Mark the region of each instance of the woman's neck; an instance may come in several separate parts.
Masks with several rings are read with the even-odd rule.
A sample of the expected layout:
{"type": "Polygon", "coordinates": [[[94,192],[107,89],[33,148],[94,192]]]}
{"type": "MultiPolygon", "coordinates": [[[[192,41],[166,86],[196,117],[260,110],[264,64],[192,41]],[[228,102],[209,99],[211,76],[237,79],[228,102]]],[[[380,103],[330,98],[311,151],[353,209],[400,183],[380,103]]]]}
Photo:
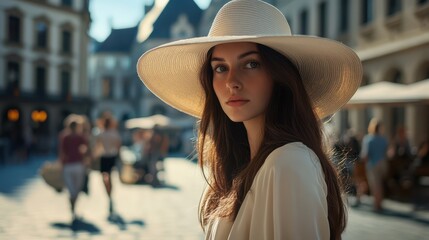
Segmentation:
{"type": "Polygon", "coordinates": [[[247,136],[249,144],[250,150],[250,159],[253,159],[259,150],[262,141],[264,128],[265,119],[264,115],[244,122],[244,126],[245,126],[247,132],[247,136]]]}

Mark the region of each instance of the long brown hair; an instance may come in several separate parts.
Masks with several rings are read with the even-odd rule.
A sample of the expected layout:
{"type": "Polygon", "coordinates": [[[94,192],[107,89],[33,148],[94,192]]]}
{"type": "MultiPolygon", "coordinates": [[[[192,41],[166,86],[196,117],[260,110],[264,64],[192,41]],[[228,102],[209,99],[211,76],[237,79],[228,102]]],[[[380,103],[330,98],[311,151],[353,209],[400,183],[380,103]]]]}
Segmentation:
{"type": "Polygon", "coordinates": [[[204,109],[199,127],[198,142],[198,154],[201,167],[209,185],[201,200],[200,207],[200,223],[204,226],[215,217],[226,217],[234,220],[237,215],[243,201],[252,184],[256,174],[269,154],[277,148],[288,143],[300,141],[313,150],[320,160],[328,190],[327,198],[328,208],[328,216],[331,239],[340,239],[346,224],[346,214],[342,196],[342,190],[336,170],[323,149],[322,139],[321,124],[312,108],[311,102],[306,92],[297,68],[285,56],[268,47],[257,44],[262,63],[262,67],[266,68],[274,83],[271,99],[266,113],[263,140],[259,149],[254,158],[250,162],[250,150],[245,127],[243,123],[232,122],[223,111],[212,87],[213,74],[210,61],[213,50],[209,50],[208,54],[200,73],[200,79],[206,98],[204,109]],[[209,174],[204,173],[206,167],[209,174]]]}

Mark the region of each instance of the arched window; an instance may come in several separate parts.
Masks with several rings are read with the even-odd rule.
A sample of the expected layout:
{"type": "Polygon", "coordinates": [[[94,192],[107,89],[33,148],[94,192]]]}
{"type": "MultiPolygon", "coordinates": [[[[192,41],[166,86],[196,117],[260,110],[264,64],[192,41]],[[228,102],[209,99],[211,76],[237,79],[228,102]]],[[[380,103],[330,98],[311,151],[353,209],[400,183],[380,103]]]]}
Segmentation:
{"type": "Polygon", "coordinates": [[[67,23],[61,26],[60,34],[61,44],[61,53],[63,54],[70,55],[72,54],[73,38],[73,28],[71,24],[67,23]]]}
{"type": "Polygon", "coordinates": [[[327,35],[327,30],[328,20],[327,16],[328,12],[327,2],[323,1],[321,2],[320,2],[318,6],[319,18],[319,27],[318,25],[319,32],[319,36],[324,37],[328,36],[327,35]]]}
{"type": "Polygon", "coordinates": [[[371,0],[362,0],[361,3],[361,24],[364,25],[368,24],[372,22],[374,17],[373,5],[373,1],[371,0]]]}
{"type": "Polygon", "coordinates": [[[35,85],[35,89],[34,94],[38,97],[45,97],[46,95],[46,90],[48,73],[47,70],[47,62],[43,60],[37,60],[34,65],[34,69],[35,85]]]}
{"type": "Polygon", "coordinates": [[[340,9],[339,16],[339,32],[342,33],[347,33],[349,30],[349,15],[350,17],[349,10],[349,0],[341,0],[340,2],[339,11],[340,9]]]}
{"type": "Polygon", "coordinates": [[[6,80],[6,94],[18,97],[20,94],[21,71],[22,72],[21,66],[21,62],[22,60],[20,56],[12,54],[13,55],[10,55],[6,56],[6,66],[5,76],[4,76],[6,80]]]}
{"type": "Polygon", "coordinates": [[[7,39],[6,43],[8,44],[12,44],[21,45],[22,43],[22,35],[23,31],[22,26],[22,13],[19,9],[15,8],[11,8],[11,9],[6,10],[6,17],[7,15],[6,22],[7,30],[6,35],[7,33],[6,39],[7,39]]]}
{"type": "Polygon", "coordinates": [[[49,37],[49,22],[47,18],[43,16],[39,17],[34,20],[34,26],[35,38],[34,36],[35,44],[35,49],[38,50],[47,50],[49,45],[48,43],[49,37]]]}
{"type": "Polygon", "coordinates": [[[395,15],[395,14],[400,12],[402,8],[402,5],[401,0],[389,0],[386,2],[387,6],[387,12],[386,10],[387,16],[391,16],[395,15]]]}
{"type": "Polygon", "coordinates": [[[417,69],[416,76],[416,81],[419,81],[429,79],[429,60],[427,60],[422,63],[421,63],[417,69]]]}
{"type": "Polygon", "coordinates": [[[72,73],[71,66],[67,64],[62,64],[64,65],[60,66],[59,72],[60,84],[61,84],[60,91],[60,97],[64,100],[70,100],[72,96],[71,88],[72,80],[72,73]]]}

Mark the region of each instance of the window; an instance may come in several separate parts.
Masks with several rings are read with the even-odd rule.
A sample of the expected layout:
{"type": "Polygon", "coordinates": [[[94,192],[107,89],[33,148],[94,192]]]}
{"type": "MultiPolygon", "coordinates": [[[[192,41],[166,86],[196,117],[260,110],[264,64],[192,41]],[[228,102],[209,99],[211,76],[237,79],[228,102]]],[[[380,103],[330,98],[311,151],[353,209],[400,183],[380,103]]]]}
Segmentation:
{"type": "Polygon", "coordinates": [[[131,65],[131,62],[129,58],[128,57],[124,57],[123,59],[122,57],[121,64],[123,69],[129,69],[131,65]]]}
{"type": "Polygon", "coordinates": [[[373,1],[371,0],[362,0],[362,9],[361,24],[365,25],[373,21],[373,1]]]}
{"type": "Polygon", "coordinates": [[[151,109],[151,115],[160,114],[164,115],[166,114],[166,110],[164,106],[160,105],[154,105],[151,109]]]}
{"type": "Polygon", "coordinates": [[[65,69],[63,69],[60,74],[61,82],[61,97],[68,99],[71,97],[71,74],[69,70],[65,69]]]}
{"type": "Polygon", "coordinates": [[[61,5],[64,6],[68,7],[72,7],[72,0],[61,0],[61,5]]]}
{"type": "Polygon", "coordinates": [[[349,0],[341,0],[340,3],[340,22],[339,20],[340,25],[339,27],[340,33],[344,33],[348,32],[349,20],[349,0]]]}
{"type": "Polygon", "coordinates": [[[393,76],[391,80],[391,82],[396,83],[402,83],[402,76],[401,72],[397,71],[391,76],[393,76]]]}
{"type": "Polygon", "coordinates": [[[42,49],[46,49],[48,44],[47,45],[48,35],[48,26],[46,22],[42,21],[38,21],[35,25],[36,35],[36,39],[35,37],[36,43],[36,48],[42,49]]]}
{"type": "Polygon", "coordinates": [[[130,99],[131,97],[131,90],[130,92],[131,88],[130,79],[128,78],[123,78],[123,85],[122,83],[123,90],[122,88],[123,92],[123,99],[130,99]]]}
{"type": "Polygon", "coordinates": [[[19,62],[13,61],[8,61],[6,66],[7,72],[6,78],[7,80],[6,91],[11,94],[15,96],[19,96],[20,91],[19,87],[20,83],[20,66],[19,62]]]}
{"type": "Polygon", "coordinates": [[[115,66],[116,59],[112,56],[107,56],[105,59],[105,67],[108,69],[113,69],[115,66]]]}
{"type": "Polygon", "coordinates": [[[113,84],[112,79],[111,77],[104,77],[102,80],[102,97],[105,98],[112,98],[113,93],[112,84],[113,84]]]}
{"type": "Polygon", "coordinates": [[[371,119],[375,117],[374,113],[372,109],[372,108],[367,107],[363,110],[364,112],[364,128],[362,129],[366,129],[368,127],[371,120],[371,119]]]}
{"type": "Polygon", "coordinates": [[[65,29],[63,30],[62,31],[62,53],[69,54],[71,54],[71,41],[72,35],[70,30],[65,29]]]}
{"type": "Polygon", "coordinates": [[[302,10],[300,14],[300,30],[301,34],[306,35],[304,34],[308,34],[308,22],[307,24],[308,19],[306,18],[308,18],[308,14],[307,10],[302,10]]]}
{"type": "Polygon", "coordinates": [[[326,17],[327,10],[327,6],[326,2],[321,2],[319,5],[319,36],[324,37],[326,37],[327,33],[327,15],[326,17]]]}
{"type": "Polygon", "coordinates": [[[401,0],[388,0],[387,3],[387,16],[392,16],[401,11],[402,6],[401,5],[401,0]]]}
{"type": "Polygon", "coordinates": [[[293,23],[291,18],[287,17],[287,21],[289,25],[289,27],[290,27],[292,32],[293,32],[292,29],[293,23]]]}
{"type": "Polygon", "coordinates": [[[395,135],[396,131],[397,128],[401,126],[405,125],[405,108],[403,107],[394,107],[392,108],[391,117],[392,121],[391,130],[391,134],[394,135],[395,135]]]}
{"type": "Polygon", "coordinates": [[[17,16],[10,15],[8,18],[8,42],[11,43],[20,44],[21,42],[21,18],[17,16]]]}
{"type": "Polygon", "coordinates": [[[35,75],[36,79],[36,83],[35,94],[40,97],[44,97],[46,94],[46,67],[44,66],[36,66],[35,72],[37,73],[35,75]]]}

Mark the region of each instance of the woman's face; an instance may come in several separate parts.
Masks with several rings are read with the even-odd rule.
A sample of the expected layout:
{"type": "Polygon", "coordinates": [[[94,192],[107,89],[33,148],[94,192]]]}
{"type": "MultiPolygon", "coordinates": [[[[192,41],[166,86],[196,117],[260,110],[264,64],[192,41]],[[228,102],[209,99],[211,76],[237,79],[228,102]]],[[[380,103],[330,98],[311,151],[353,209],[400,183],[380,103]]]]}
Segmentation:
{"type": "Polygon", "coordinates": [[[211,65],[213,72],[213,88],[224,112],[233,122],[243,122],[264,117],[272,93],[273,82],[267,71],[266,67],[262,62],[256,43],[227,43],[215,46],[211,59],[211,65]]]}

